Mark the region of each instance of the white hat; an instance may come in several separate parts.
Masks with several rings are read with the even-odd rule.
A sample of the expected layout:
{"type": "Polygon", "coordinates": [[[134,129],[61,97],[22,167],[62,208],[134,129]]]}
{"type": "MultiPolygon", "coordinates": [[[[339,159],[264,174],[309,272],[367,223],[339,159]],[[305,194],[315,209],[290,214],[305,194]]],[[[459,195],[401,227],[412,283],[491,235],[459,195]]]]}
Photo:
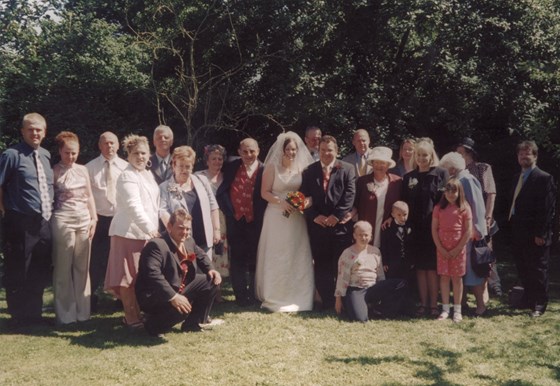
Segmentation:
{"type": "Polygon", "coordinates": [[[392,158],[392,151],[389,147],[379,146],[373,148],[368,157],[368,163],[372,164],[375,160],[387,162],[389,164],[389,168],[392,168],[396,166],[396,162],[392,158]]]}

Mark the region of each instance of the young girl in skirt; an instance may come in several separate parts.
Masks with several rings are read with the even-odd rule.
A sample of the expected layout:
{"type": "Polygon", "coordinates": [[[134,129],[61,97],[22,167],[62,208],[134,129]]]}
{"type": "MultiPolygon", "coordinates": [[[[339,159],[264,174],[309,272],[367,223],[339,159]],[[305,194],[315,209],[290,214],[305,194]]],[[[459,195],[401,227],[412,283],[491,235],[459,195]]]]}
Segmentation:
{"type": "Polygon", "coordinates": [[[440,277],[440,287],[442,302],[442,311],[437,320],[445,320],[449,318],[450,312],[450,281],[453,286],[454,307],[453,321],[458,322],[462,321],[461,304],[463,289],[463,283],[462,279],[466,271],[466,245],[472,233],[472,217],[471,210],[464,197],[464,193],[461,183],[456,179],[450,179],[445,187],[444,194],[439,203],[434,208],[432,216],[432,235],[437,251],[437,272],[440,277]]]}

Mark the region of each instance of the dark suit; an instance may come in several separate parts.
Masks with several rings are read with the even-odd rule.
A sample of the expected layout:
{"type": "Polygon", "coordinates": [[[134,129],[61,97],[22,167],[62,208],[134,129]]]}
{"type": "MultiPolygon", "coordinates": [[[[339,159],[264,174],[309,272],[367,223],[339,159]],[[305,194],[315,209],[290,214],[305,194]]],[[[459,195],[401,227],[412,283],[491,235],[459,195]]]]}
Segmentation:
{"type": "MultiPolygon", "coordinates": [[[[535,166],[527,177],[515,201],[514,213],[511,218],[512,236],[512,245],[519,278],[525,290],[525,296],[529,306],[534,310],[545,312],[548,300],[548,286],[549,282],[548,271],[550,247],[552,239],[552,226],[555,204],[555,188],[552,176],[535,166]],[[535,237],[543,238],[546,245],[540,246],[535,244],[535,237]]],[[[513,194],[519,178],[519,174],[515,177],[510,197],[513,201],[513,194]]]]}
{"type": "Polygon", "coordinates": [[[169,163],[166,168],[163,174],[161,174],[159,159],[155,153],[151,155],[150,160],[151,164],[149,168],[153,175],[155,180],[158,185],[167,180],[173,175],[173,171],[171,165],[171,157],[169,163]]]}
{"type": "Polygon", "coordinates": [[[305,196],[312,198],[312,205],[305,210],[312,253],[314,261],[315,284],[325,307],[329,308],[334,305],[335,282],[337,273],[337,262],[343,251],[352,244],[352,222],[350,221],[345,224],[338,224],[333,227],[323,227],[315,223],[314,219],[320,215],[328,216],[333,215],[340,220],[351,210],[355,199],[355,167],[345,162],[337,160],[331,172],[326,192],[323,188],[323,172],[320,160],[312,164],[303,172],[301,191],[305,196]]]}
{"type": "Polygon", "coordinates": [[[394,219],[390,226],[380,232],[381,243],[380,247],[383,265],[388,267],[385,276],[388,279],[396,278],[409,280],[412,276],[412,264],[407,255],[409,249],[408,242],[411,229],[407,224],[403,225],[399,225],[394,219]]]}
{"type": "Polygon", "coordinates": [[[262,226],[263,218],[267,203],[261,196],[262,175],[264,168],[263,164],[258,160],[258,168],[255,172],[256,176],[252,199],[254,220],[248,223],[243,216],[239,221],[235,217],[234,209],[231,200],[230,191],[232,184],[239,169],[243,164],[241,159],[236,159],[223,166],[223,181],[216,193],[218,203],[226,218],[229,248],[230,266],[230,276],[236,300],[241,305],[254,302],[255,291],[254,286],[254,281],[258,243],[262,226]],[[246,277],[249,272],[249,283],[246,277]]]}
{"type": "Polygon", "coordinates": [[[187,330],[197,329],[199,324],[205,321],[211,308],[218,288],[213,284],[207,274],[213,268],[209,259],[202,249],[195,245],[194,241],[191,237],[185,241],[186,253],[196,253],[196,260],[192,263],[188,263],[189,267],[186,279],[186,286],[181,294],[185,296],[192,305],[192,310],[188,315],[182,314],[172,307],[170,301],[178,292],[182,281],[183,274],[175,245],[167,233],[163,237],[150,240],[143,249],[140,256],[138,273],[135,285],[135,290],[139,306],[147,315],[145,327],[149,333],[155,334],[167,331],[179,322],[184,321],[182,329],[187,330]],[[197,274],[197,267],[203,274],[197,274]]]}

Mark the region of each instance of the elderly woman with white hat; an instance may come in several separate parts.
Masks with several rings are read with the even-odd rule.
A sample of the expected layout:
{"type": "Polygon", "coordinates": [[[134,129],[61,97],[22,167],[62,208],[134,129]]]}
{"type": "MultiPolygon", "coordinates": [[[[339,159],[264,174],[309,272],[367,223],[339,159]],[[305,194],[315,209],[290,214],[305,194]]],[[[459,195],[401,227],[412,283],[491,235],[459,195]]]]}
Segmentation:
{"type": "Polygon", "coordinates": [[[393,203],[399,200],[401,196],[402,178],[396,175],[388,173],[389,169],[395,167],[395,162],[392,158],[392,151],[389,147],[379,146],[372,149],[368,158],[368,163],[372,166],[373,170],[370,174],[359,177],[356,184],[356,196],[354,204],[353,214],[357,214],[359,220],[364,220],[369,222],[373,227],[373,245],[379,248],[380,244],[380,233],[382,223],[390,216],[393,203]]]}

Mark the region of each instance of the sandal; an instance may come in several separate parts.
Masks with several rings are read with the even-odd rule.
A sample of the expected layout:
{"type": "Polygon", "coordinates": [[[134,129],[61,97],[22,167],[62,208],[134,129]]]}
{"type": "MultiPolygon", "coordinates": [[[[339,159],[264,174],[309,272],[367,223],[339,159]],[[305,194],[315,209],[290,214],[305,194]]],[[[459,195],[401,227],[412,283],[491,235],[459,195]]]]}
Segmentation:
{"type": "Polygon", "coordinates": [[[128,323],[125,317],[124,316],[121,323],[129,329],[135,331],[133,330],[138,330],[143,328],[144,327],[144,323],[141,321],[140,321],[133,323],[128,323]]]}
{"type": "Polygon", "coordinates": [[[440,314],[439,308],[437,307],[431,307],[430,310],[430,316],[435,318],[439,316],[440,314]]]}
{"type": "Polygon", "coordinates": [[[449,317],[449,312],[445,311],[442,311],[437,318],[438,322],[439,321],[447,320],[449,317]]]}
{"type": "Polygon", "coordinates": [[[421,305],[419,306],[418,306],[415,312],[415,316],[417,317],[421,317],[425,316],[427,308],[426,306],[421,305]]]}
{"type": "Polygon", "coordinates": [[[460,323],[462,320],[462,314],[458,312],[454,312],[453,317],[453,319],[452,319],[454,323],[460,323]]]}

